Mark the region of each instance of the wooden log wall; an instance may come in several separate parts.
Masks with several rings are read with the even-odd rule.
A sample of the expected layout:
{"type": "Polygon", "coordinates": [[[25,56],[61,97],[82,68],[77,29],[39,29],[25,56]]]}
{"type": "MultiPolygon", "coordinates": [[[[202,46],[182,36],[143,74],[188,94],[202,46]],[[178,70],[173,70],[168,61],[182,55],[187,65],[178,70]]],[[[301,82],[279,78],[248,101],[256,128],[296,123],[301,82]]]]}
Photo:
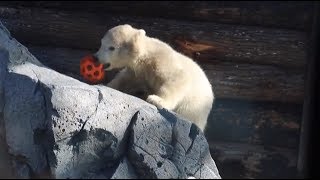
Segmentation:
{"type": "Polygon", "coordinates": [[[119,24],[128,23],[139,28],[145,29],[148,35],[157,37],[167,42],[186,55],[198,54],[195,60],[203,66],[207,73],[218,98],[226,98],[301,103],[303,99],[303,70],[305,63],[306,35],[302,32],[254,27],[238,26],[210,23],[186,22],[162,19],[136,18],[124,16],[117,16],[106,14],[102,16],[93,13],[73,12],[62,12],[54,10],[1,8],[0,13],[3,22],[17,39],[21,40],[21,43],[42,46],[46,45],[90,50],[95,52],[99,47],[101,38],[108,29],[119,24]]]}
{"type": "Polygon", "coordinates": [[[90,1],[90,3],[83,1],[69,1],[67,2],[57,1],[1,1],[0,4],[9,7],[37,7],[54,9],[87,12],[92,12],[96,14],[106,14],[140,16],[155,18],[161,17],[160,18],[206,22],[215,22],[229,24],[236,24],[261,26],[270,27],[285,28],[305,31],[311,29],[312,17],[312,13],[313,9],[310,2],[302,1],[297,2],[291,1],[262,1],[258,2],[250,1],[183,1],[156,1],[158,2],[141,1],[138,3],[133,3],[130,1],[90,1]]]}
{"type": "MultiPolygon", "coordinates": [[[[16,39],[28,47],[31,52],[41,61],[48,66],[60,72],[79,79],[79,60],[87,54],[95,52],[100,47],[100,40],[108,29],[119,24],[129,23],[136,27],[145,29],[148,35],[165,41],[181,52],[197,61],[204,70],[213,86],[217,98],[210,116],[206,135],[209,140],[213,155],[222,169],[222,177],[248,178],[265,177],[292,177],[296,161],[296,153],[298,149],[300,124],[302,116],[302,106],[304,98],[304,76],[312,17],[312,2],[287,2],[245,1],[239,2],[231,1],[219,2],[202,1],[170,2],[166,1],[156,2],[96,1],[85,2],[65,1],[0,1],[0,19],[16,39]],[[280,171],[268,172],[276,165],[281,165],[280,171]],[[230,174],[232,168],[244,169],[235,172],[230,174]],[[239,156],[231,156],[232,152],[238,152],[239,156]],[[232,167],[234,163],[239,163],[239,167],[232,167]],[[228,150],[229,142],[232,148],[228,150]]],[[[108,82],[116,72],[108,73],[108,82]]]]}

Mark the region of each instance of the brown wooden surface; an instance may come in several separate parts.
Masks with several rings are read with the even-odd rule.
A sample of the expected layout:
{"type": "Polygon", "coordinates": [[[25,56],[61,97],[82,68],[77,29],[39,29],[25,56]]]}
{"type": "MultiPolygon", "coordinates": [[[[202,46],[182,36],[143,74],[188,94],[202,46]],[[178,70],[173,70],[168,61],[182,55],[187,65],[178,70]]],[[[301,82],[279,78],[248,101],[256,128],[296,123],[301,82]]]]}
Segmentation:
{"type": "Polygon", "coordinates": [[[92,12],[100,14],[113,13],[111,14],[150,17],[159,17],[171,19],[214,22],[232,24],[255,25],[269,27],[273,27],[295,29],[307,31],[311,28],[312,12],[312,1],[298,1],[294,2],[278,1],[159,1],[155,2],[141,1],[138,2],[124,1],[57,1],[0,1],[0,5],[5,5],[13,7],[21,6],[24,7],[34,7],[62,9],[71,11],[92,12]]]}
{"type": "MultiPolygon", "coordinates": [[[[200,66],[202,66],[213,86],[214,91],[217,98],[226,98],[250,100],[255,100],[274,101],[285,102],[302,103],[303,99],[303,74],[298,71],[292,71],[268,65],[255,65],[230,62],[219,62],[221,63],[213,64],[201,63],[200,66]]],[[[32,53],[42,62],[52,68],[60,72],[63,72],[71,76],[79,75],[79,63],[82,57],[89,53],[93,53],[95,51],[87,50],[77,50],[65,48],[58,48],[27,46],[31,53],[32,53]]],[[[109,81],[114,76],[114,72],[107,75],[109,81]]]]}
{"type": "Polygon", "coordinates": [[[267,148],[263,146],[246,144],[247,143],[232,143],[212,141],[209,142],[210,146],[210,151],[213,158],[219,170],[220,175],[224,179],[259,179],[261,178],[274,179],[285,178],[283,179],[297,178],[296,166],[297,160],[297,151],[293,149],[272,147],[267,148]]]}
{"type": "Polygon", "coordinates": [[[289,30],[244,26],[197,22],[180,21],[164,19],[150,18],[141,18],[108,14],[100,15],[95,13],[73,12],[39,9],[19,9],[2,7],[0,10],[0,16],[3,23],[12,33],[14,37],[24,44],[41,45],[96,50],[99,48],[101,39],[108,29],[117,25],[128,23],[137,28],[142,28],[146,30],[147,35],[158,38],[168,43],[178,50],[194,58],[199,62],[207,62],[211,63],[232,61],[241,63],[256,64],[266,64],[303,71],[305,63],[305,52],[307,44],[307,33],[289,30]]]}

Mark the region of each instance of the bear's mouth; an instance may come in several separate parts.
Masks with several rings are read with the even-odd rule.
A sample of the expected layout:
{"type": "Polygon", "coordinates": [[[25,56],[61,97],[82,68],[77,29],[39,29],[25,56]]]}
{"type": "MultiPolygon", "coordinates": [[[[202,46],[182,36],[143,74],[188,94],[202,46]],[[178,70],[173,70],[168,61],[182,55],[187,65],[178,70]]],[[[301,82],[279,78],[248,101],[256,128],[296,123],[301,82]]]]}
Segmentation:
{"type": "Polygon", "coordinates": [[[111,64],[109,63],[105,63],[104,65],[103,63],[103,67],[106,71],[109,67],[110,69],[111,64]]]}
{"type": "MultiPolygon", "coordinates": [[[[110,63],[103,63],[103,69],[106,70],[110,70],[111,68],[110,69],[111,65],[110,63]]],[[[102,63],[99,61],[99,59],[95,53],[93,56],[94,60],[98,63],[102,63]]]]}

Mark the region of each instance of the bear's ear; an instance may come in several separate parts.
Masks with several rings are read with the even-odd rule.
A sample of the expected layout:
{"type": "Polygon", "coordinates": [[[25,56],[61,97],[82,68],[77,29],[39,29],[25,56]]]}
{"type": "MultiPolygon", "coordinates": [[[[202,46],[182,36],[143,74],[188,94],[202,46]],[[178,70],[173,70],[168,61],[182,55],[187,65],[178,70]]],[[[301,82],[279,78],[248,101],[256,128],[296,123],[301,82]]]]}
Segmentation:
{"type": "Polygon", "coordinates": [[[144,37],[146,33],[143,29],[140,29],[136,31],[133,36],[129,44],[131,52],[135,54],[139,54],[139,52],[142,52],[143,46],[144,37]]]}
{"type": "Polygon", "coordinates": [[[124,27],[129,28],[134,28],[129,24],[123,24],[124,27]]]}
{"type": "Polygon", "coordinates": [[[141,29],[139,29],[138,32],[139,36],[145,36],[146,34],[145,30],[141,29]]]}
{"type": "Polygon", "coordinates": [[[134,34],[132,39],[133,43],[139,43],[141,40],[146,34],[146,32],[142,29],[138,29],[140,30],[137,30],[134,34]]]}

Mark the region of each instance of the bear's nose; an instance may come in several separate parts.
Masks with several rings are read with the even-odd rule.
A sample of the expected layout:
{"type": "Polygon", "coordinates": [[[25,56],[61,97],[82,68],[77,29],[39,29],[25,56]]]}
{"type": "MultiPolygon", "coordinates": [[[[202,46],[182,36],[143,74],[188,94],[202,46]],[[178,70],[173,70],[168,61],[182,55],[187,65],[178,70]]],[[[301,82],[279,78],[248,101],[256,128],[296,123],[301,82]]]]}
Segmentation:
{"type": "Polygon", "coordinates": [[[107,63],[103,65],[103,68],[106,69],[109,67],[110,67],[110,63],[107,63]]]}

